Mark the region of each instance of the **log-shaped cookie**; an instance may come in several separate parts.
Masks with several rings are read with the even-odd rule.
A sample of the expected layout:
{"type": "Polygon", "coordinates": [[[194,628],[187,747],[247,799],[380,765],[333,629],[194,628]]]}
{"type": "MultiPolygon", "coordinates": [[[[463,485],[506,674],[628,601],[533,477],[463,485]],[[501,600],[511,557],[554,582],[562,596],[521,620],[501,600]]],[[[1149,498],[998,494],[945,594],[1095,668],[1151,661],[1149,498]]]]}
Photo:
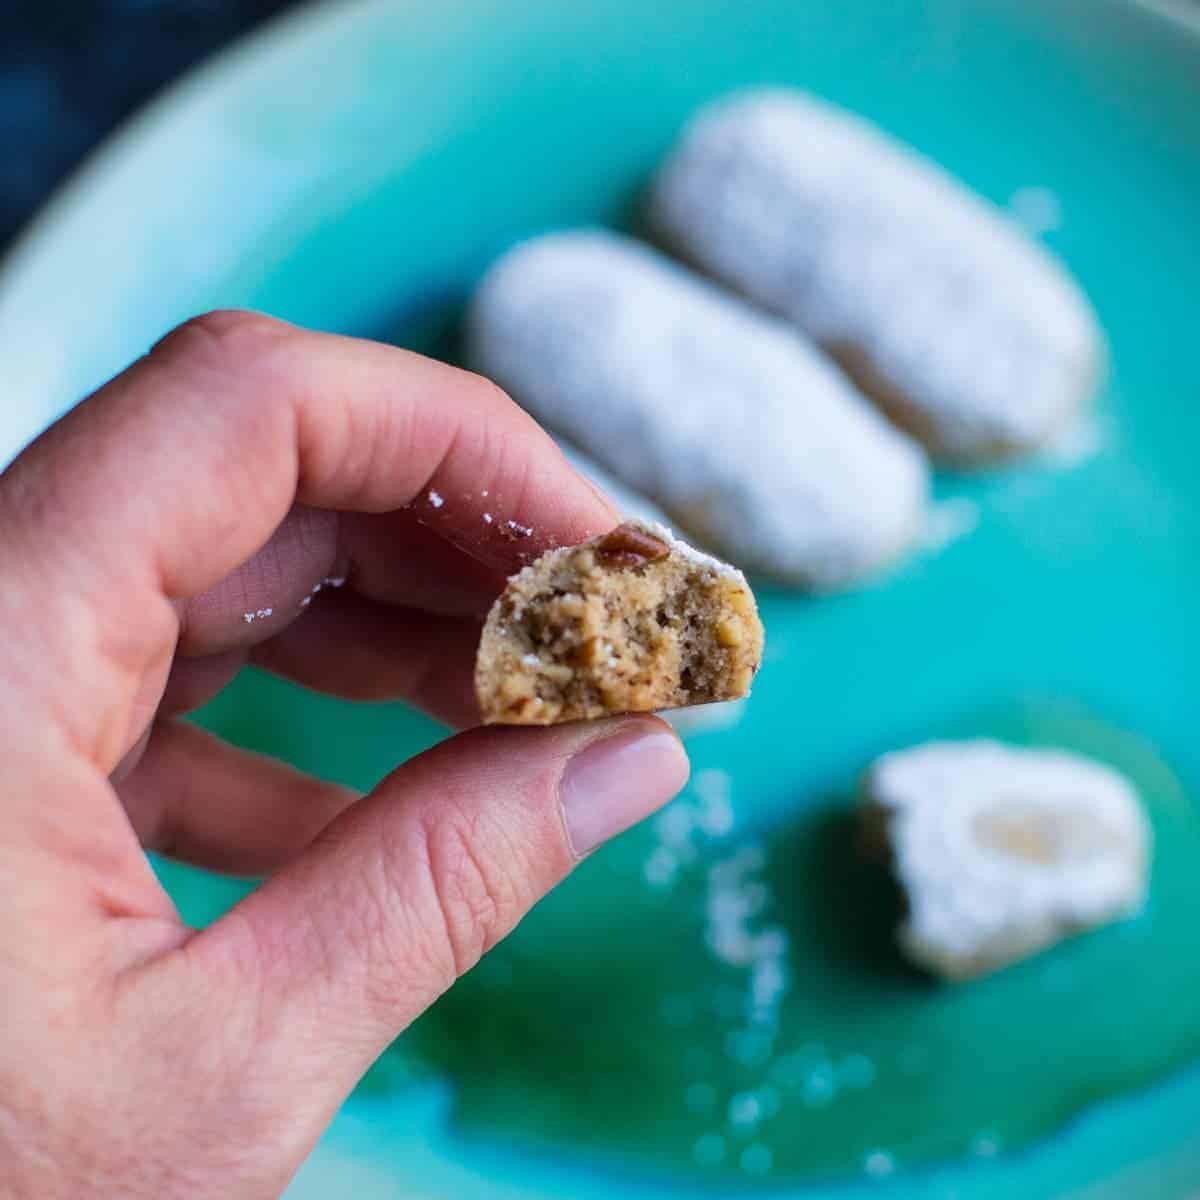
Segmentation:
{"type": "Polygon", "coordinates": [[[553,549],[512,577],[487,617],[476,660],[476,692],[485,723],[544,725],[621,713],[654,711],[745,696],[762,659],[763,633],[752,592],[741,572],[686,545],[661,526],[633,520],[580,546],[553,549]]]}
{"type": "Polygon", "coordinates": [[[468,318],[467,345],[470,364],[498,382],[543,423],[570,439],[620,479],[657,502],[681,528],[736,563],[812,589],[830,589],[854,583],[902,553],[921,527],[927,492],[928,466],[917,444],[891,428],[832,365],[786,327],[641,245],[611,233],[587,231],[544,236],[514,248],[491,269],[475,296],[468,318]]]}
{"type": "Polygon", "coordinates": [[[790,322],[828,350],[895,421],[919,436],[936,455],[961,463],[1016,455],[1042,446],[1071,423],[1097,386],[1105,359],[1102,336],[1084,294],[1055,258],[1002,213],[937,166],[861,119],[802,93],[774,89],[742,93],[710,105],[694,118],[660,171],[652,189],[648,220],[659,237],[684,259],[790,322]]]}
{"type": "Polygon", "coordinates": [[[1124,777],[1098,762],[1063,751],[1022,748],[986,740],[930,743],[883,756],[867,773],[864,818],[874,848],[887,851],[909,909],[899,933],[900,947],[913,961],[946,978],[959,979],[984,974],[1043,950],[1068,936],[1133,914],[1144,904],[1152,836],[1139,797],[1124,777]]]}

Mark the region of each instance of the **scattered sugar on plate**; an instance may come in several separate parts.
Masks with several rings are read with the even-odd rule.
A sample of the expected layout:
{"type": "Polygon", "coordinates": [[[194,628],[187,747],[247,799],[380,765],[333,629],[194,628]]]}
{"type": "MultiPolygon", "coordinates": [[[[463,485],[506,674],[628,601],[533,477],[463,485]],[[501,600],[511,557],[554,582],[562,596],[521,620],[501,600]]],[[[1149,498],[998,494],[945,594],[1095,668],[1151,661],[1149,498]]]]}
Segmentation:
{"type": "Polygon", "coordinates": [[[878,1179],[889,1177],[895,1172],[896,1166],[894,1157],[887,1150],[876,1149],[868,1152],[863,1158],[863,1171],[870,1177],[878,1179]]]}
{"type": "Polygon", "coordinates": [[[762,1108],[758,1097],[752,1091],[733,1095],[729,1102],[727,1118],[730,1125],[737,1131],[745,1133],[754,1130],[762,1117],[762,1108]]]}
{"type": "Polygon", "coordinates": [[[980,513],[978,504],[964,496],[940,501],[930,508],[921,538],[921,547],[928,552],[939,552],[973,532],[979,525],[980,513]]]}
{"type": "Polygon", "coordinates": [[[1104,422],[1093,414],[1066,428],[1046,446],[1041,456],[1042,461],[1056,468],[1068,469],[1077,467],[1101,454],[1109,443],[1109,431],[1104,422]]]}
{"type": "Polygon", "coordinates": [[[979,1158],[994,1158],[1001,1152],[1002,1145],[998,1135],[991,1131],[982,1131],[973,1137],[970,1144],[969,1151],[972,1156],[979,1158]]]}
{"type": "Polygon", "coordinates": [[[1017,189],[1010,198],[1008,206],[1013,217],[1022,228],[1032,236],[1042,236],[1058,229],[1062,223],[1062,208],[1060,199],[1052,189],[1042,186],[1026,186],[1017,189]]]}

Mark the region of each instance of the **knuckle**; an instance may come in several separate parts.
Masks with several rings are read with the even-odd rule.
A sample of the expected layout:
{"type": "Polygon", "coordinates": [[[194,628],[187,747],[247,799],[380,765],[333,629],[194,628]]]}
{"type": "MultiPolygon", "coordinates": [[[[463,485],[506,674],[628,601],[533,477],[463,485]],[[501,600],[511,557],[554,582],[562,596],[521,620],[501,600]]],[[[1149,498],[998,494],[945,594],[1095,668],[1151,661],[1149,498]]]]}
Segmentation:
{"type": "Polygon", "coordinates": [[[337,936],[352,948],[354,958],[362,964],[363,997],[368,1010],[379,1023],[392,1024],[398,1011],[422,1009],[455,981],[456,973],[451,947],[437,906],[418,902],[413,882],[429,873],[427,852],[420,829],[415,840],[385,826],[380,832],[381,842],[374,869],[364,871],[357,880],[354,903],[344,906],[343,924],[337,936]]]}
{"type": "Polygon", "coordinates": [[[464,371],[477,403],[484,410],[516,407],[515,402],[501,386],[487,376],[471,371],[464,371]]]}
{"type": "Polygon", "coordinates": [[[150,357],[175,363],[183,362],[221,371],[242,371],[276,351],[290,336],[291,330],[289,326],[265,315],[245,310],[223,309],[207,312],[189,319],[171,331],[152,348],[150,357]]]}
{"type": "Polygon", "coordinates": [[[465,974],[512,927],[520,913],[521,899],[502,841],[489,830],[485,837],[479,818],[443,808],[422,821],[432,892],[456,977],[465,974]]]}

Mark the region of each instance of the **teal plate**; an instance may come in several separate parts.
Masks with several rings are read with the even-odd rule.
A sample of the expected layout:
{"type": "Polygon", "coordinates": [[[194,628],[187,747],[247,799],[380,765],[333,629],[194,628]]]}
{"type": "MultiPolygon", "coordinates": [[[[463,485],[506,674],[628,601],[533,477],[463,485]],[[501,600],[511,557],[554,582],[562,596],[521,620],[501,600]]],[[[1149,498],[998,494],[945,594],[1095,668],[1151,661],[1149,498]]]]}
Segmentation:
{"type": "MultiPolygon", "coordinates": [[[[1193,445],[1200,430],[1200,367],[1192,346],[1200,291],[1200,38],[1185,17],[1107,0],[1012,5],[993,0],[802,3],[786,0],[697,0],[684,4],[469,0],[433,8],[379,0],[306,7],[184,80],[93,159],[27,233],[0,275],[0,345],[9,397],[0,416],[0,459],[186,315],[221,304],[259,307],[296,321],[452,354],[454,321],[472,281],[497,249],[524,232],[557,225],[629,220],[645,176],[695,105],[736,85],[765,81],[800,84],[877,120],[1001,203],[1031,186],[1053,195],[1062,220],[1047,236],[1088,289],[1111,340],[1114,368],[1090,449],[1076,461],[938,483],[940,500],[972,504],[978,527],[859,594],[814,602],[768,593],[769,660],[741,723],[691,740],[696,767],[727,773],[740,829],[790,828],[846,786],[872,754],[913,739],[968,727],[1057,739],[1121,758],[1119,728],[1132,731],[1193,797],[1200,785],[1200,752],[1190,704],[1200,646],[1191,629],[1200,566],[1193,445]]],[[[293,1188],[294,1196],[552,1198],[688,1196],[744,1186],[726,1176],[672,1180],[604,1147],[596,1155],[514,1144],[496,1113],[548,1102],[509,1062],[500,1101],[464,1088],[470,1136],[446,1120],[455,1098],[445,1076],[429,1077],[437,1023],[466,1028],[448,1005],[350,1101],[293,1188]]],[[[1012,1154],[956,1156],[935,1143],[922,1155],[945,1161],[887,1174],[884,1193],[904,1200],[1027,1196],[1184,1197],[1200,1178],[1200,1071],[1157,1069],[1195,1049],[1179,1012],[1192,991],[1186,860],[1168,855],[1148,925],[1082,942],[1030,970],[1090,978],[1108,937],[1155,937],[1170,914],[1181,964],[1162,1003],[1178,1026],[1175,1051],[1126,1065],[1119,1095],[1088,1105],[1082,1093],[1045,1122],[1058,1130],[1012,1154]]],[[[394,707],[354,711],[248,676],[205,714],[213,728],[332,776],[364,785],[441,735],[435,726],[394,707]]],[[[620,907],[620,863],[637,859],[651,831],[624,840],[534,916],[512,945],[538,982],[537,938],[569,937],[565,906],[586,908],[605,886],[620,907]]],[[[202,921],[233,900],[239,887],[164,867],[188,918],[202,921]]],[[[876,1195],[884,1179],[779,1186],[758,1178],[759,1193],[803,1197],[876,1195]]],[[[1123,1047],[1094,1072],[1096,1093],[1119,1090],[1109,1077],[1123,1047]]],[[[479,1042],[483,1054],[514,1043],[511,1031],[479,1042]]],[[[809,910],[780,883],[776,897],[796,913],[809,910]]]]}

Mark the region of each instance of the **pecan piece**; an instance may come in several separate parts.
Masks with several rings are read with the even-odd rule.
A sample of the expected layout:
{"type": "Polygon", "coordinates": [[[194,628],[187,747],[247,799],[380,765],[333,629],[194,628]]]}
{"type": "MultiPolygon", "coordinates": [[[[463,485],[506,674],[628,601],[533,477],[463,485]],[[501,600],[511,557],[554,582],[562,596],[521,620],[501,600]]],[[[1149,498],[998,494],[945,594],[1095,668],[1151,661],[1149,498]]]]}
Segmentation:
{"type": "Polygon", "coordinates": [[[595,544],[594,551],[604,565],[619,568],[633,568],[667,557],[670,552],[669,546],[660,539],[646,532],[633,523],[625,523],[615,528],[595,544]]]}

